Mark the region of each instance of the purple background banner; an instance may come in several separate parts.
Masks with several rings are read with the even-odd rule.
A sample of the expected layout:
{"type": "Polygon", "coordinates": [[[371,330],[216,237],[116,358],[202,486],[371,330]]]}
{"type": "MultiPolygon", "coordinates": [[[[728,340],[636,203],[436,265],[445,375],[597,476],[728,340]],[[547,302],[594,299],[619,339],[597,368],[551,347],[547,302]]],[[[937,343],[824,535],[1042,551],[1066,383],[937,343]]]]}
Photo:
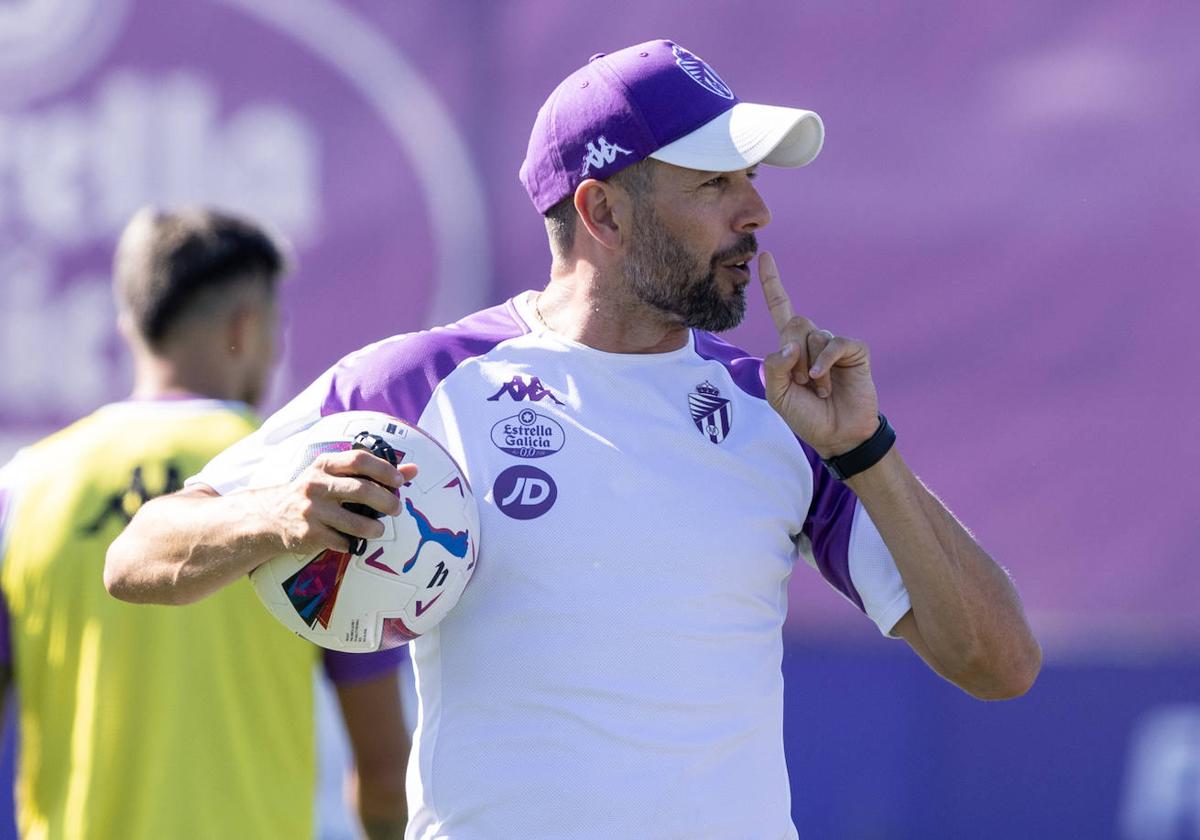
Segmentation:
{"type": "MultiPolygon", "coordinates": [[[[113,238],[131,211],[144,202],[217,202],[267,219],[295,242],[301,271],[289,289],[289,348],[275,403],[344,352],[383,336],[446,320],[546,280],[548,259],[540,224],[515,178],[534,113],[554,83],[593,53],[659,35],[674,37],[712,62],[743,99],[810,106],[825,117],[829,137],[820,159],[804,171],[767,171],[760,183],[775,215],[761,242],[775,251],[799,309],[824,326],[871,342],[882,396],[909,460],[1013,573],[1050,647],[1168,646],[1200,636],[1194,480],[1198,446],[1187,421],[1200,409],[1188,323],[1196,312],[1200,170],[1194,162],[1200,70],[1187,35],[1200,21],[1194,5],[1152,15],[1120,3],[1061,2],[989,9],[942,4],[866,11],[840,3],[640,4],[617,1],[593,8],[541,2],[400,4],[322,0],[220,0],[180,5],[117,0],[37,1],[0,6],[0,199],[0,453],[123,393],[129,381],[110,322],[106,268],[113,238]]],[[[865,633],[863,626],[807,574],[796,575],[791,628],[804,633],[865,633]]],[[[733,339],[762,354],[775,344],[764,308],[758,304],[733,339]]]]}
{"type": "MultiPolygon", "coordinates": [[[[743,100],[812,107],[827,123],[826,147],[813,166],[797,171],[766,170],[759,182],[775,218],[759,240],[776,254],[797,309],[831,330],[869,341],[884,409],[897,427],[904,456],[1014,576],[1052,667],[1194,659],[1200,637],[1197,489],[1200,441],[1189,427],[1200,411],[1192,322],[1200,308],[1200,118],[1199,5],[1060,0],[1033,4],[881,4],[611,0],[603,4],[290,0],[202,0],[188,4],[125,0],[0,0],[0,456],[126,391],[131,376],[117,344],[107,283],[112,240],[141,203],[212,202],[266,219],[294,242],[300,270],[287,288],[288,345],[270,409],[344,353],[377,338],[449,320],[547,280],[549,260],[541,225],[515,177],[536,109],[557,81],[592,55],[654,37],[672,37],[710,62],[743,100]]],[[[789,636],[793,644],[886,646],[868,624],[804,567],[793,576],[789,636]]],[[[776,347],[766,308],[752,296],[751,314],[731,339],[762,355],[776,347]]],[[[1048,699],[1104,683],[1050,678],[1048,699]]],[[[1014,711],[1012,730],[1051,731],[1014,711]]],[[[1166,687],[1171,671],[1148,681],[1166,687]]]]}

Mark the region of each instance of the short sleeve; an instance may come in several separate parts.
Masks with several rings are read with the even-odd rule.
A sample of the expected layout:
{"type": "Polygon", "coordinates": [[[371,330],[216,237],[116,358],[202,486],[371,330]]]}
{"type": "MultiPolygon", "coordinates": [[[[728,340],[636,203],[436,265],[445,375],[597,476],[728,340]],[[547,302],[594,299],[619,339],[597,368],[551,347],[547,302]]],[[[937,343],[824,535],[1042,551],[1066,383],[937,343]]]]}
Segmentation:
{"type": "Polygon", "coordinates": [[[349,653],[325,650],[323,654],[323,662],[325,673],[335,685],[348,685],[368,680],[397,669],[408,658],[407,644],[392,649],[367,653],[349,653]]]}
{"type": "Polygon", "coordinates": [[[891,636],[895,626],[911,607],[909,595],[891,554],[865,508],[856,500],[848,550],[850,576],[862,600],[862,607],[883,634],[891,636]]]}
{"type": "Polygon", "coordinates": [[[893,558],[876,527],[854,493],[844,483],[834,479],[811,448],[801,442],[812,468],[813,478],[813,498],[797,544],[799,551],[811,565],[815,566],[830,585],[867,614],[883,634],[891,636],[895,625],[910,608],[909,597],[893,558]]]}

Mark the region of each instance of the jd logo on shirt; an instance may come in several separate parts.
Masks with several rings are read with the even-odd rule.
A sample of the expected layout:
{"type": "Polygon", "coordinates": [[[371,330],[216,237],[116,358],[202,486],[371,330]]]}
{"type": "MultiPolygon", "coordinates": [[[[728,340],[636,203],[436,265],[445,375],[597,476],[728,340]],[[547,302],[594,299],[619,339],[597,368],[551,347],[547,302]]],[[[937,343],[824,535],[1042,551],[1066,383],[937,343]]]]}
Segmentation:
{"type": "Polygon", "coordinates": [[[521,520],[530,520],[545,514],[555,503],[557,496],[557,488],[552,477],[544,471],[532,466],[523,464],[510,467],[502,472],[495,481],[492,492],[493,500],[499,509],[510,518],[521,520]]]}

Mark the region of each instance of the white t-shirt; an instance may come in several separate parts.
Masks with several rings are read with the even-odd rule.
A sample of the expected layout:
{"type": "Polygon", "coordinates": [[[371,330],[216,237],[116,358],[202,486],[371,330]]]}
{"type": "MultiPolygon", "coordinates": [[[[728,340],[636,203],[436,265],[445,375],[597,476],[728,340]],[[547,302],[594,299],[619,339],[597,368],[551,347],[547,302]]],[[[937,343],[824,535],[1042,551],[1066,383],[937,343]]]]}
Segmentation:
{"type": "Polygon", "coordinates": [[[889,552],[852,493],[830,475],[764,399],[760,361],[705,332],[693,331],[687,346],[665,354],[617,355],[580,345],[537,325],[523,295],[450,326],[387,339],[346,357],[244,441],[217,457],[195,480],[224,493],[240,489],[267,447],[334,411],[380,410],[417,424],[441,442],[462,466],[481,504],[480,557],[472,582],[447,620],[411,644],[420,706],[408,782],[409,840],[522,838],[673,839],[794,838],[782,735],[782,637],[788,578],[798,553],[887,633],[909,609],[909,598],[889,552]]]}

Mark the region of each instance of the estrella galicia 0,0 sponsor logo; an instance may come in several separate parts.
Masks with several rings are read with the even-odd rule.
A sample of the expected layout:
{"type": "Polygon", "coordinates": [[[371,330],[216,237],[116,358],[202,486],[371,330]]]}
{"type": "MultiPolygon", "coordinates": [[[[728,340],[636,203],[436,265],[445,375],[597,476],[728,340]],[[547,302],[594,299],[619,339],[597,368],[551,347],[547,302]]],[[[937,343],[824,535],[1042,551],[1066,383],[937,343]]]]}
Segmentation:
{"type": "Polygon", "coordinates": [[[541,458],[558,452],[564,446],[565,436],[562,426],[554,419],[530,409],[523,409],[518,414],[499,421],[492,427],[491,434],[492,443],[502,451],[520,458],[541,458]]]}

